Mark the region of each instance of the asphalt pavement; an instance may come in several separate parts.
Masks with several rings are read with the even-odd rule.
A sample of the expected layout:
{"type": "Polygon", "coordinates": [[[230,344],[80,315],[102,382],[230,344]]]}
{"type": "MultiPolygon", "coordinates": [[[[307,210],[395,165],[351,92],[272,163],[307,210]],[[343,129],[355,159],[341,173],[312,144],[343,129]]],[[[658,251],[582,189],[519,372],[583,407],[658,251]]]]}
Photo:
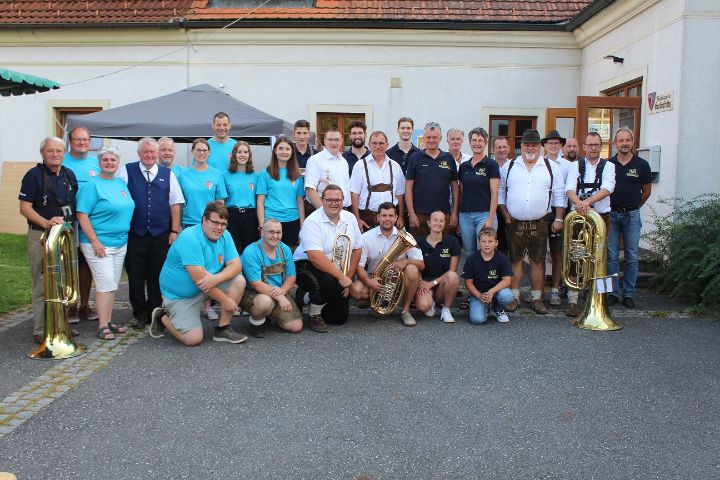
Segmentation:
{"type": "MultiPolygon", "coordinates": [[[[548,316],[537,316],[525,308],[511,316],[510,324],[469,325],[466,312],[457,311],[454,325],[416,315],[418,326],[405,328],[397,318],[379,319],[355,308],[349,322],[321,335],[308,330],[292,335],[273,329],[268,336],[239,345],[207,341],[195,348],[185,348],[169,338],[155,339],[134,331],[110,343],[95,340],[93,322],[80,322],[81,340],[89,346],[87,355],[64,361],[35,361],[24,356],[33,347],[29,310],[0,318],[0,471],[12,472],[20,479],[149,479],[153,478],[346,479],[720,479],[720,423],[718,419],[720,322],[683,313],[684,306],[650,293],[640,293],[636,311],[614,306],[613,317],[625,327],[617,332],[590,332],[571,327],[560,309],[553,308],[548,316]]],[[[130,318],[124,291],[117,297],[116,319],[124,322],[130,318]]],[[[247,329],[247,317],[240,317],[232,323],[240,331],[247,329]]]]}

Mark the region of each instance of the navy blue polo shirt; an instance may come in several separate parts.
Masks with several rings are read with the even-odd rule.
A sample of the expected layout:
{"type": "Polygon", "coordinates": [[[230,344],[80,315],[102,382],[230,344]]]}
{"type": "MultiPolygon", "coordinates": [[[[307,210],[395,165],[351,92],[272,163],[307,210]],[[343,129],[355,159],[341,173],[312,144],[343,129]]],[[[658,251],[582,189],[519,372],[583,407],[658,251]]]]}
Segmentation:
{"type": "Polygon", "coordinates": [[[444,274],[450,269],[451,257],[460,255],[461,251],[460,244],[456,237],[452,235],[444,234],[442,239],[434,248],[429,244],[426,237],[422,237],[417,240],[417,246],[422,252],[425,267],[422,273],[423,280],[432,280],[444,274]]]}
{"type": "Polygon", "coordinates": [[[458,177],[463,189],[459,210],[462,212],[488,212],[490,209],[491,193],[490,188],[490,179],[496,178],[500,178],[499,168],[498,163],[486,156],[473,167],[470,160],[462,163],[459,168],[458,177]]]}
{"type": "Polygon", "coordinates": [[[365,153],[359,157],[353,153],[351,148],[345,151],[342,155],[346,160],[348,164],[349,168],[349,173],[351,176],[354,165],[357,161],[366,156],[370,154],[370,150],[365,147],[365,153]]]}
{"type": "Polygon", "coordinates": [[[78,187],[76,177],[72,170],[62,166],[60,173],[56,174],[43,164],[39,166],[35,166],[26,173],[22,181],[18,199],[33,204],[33,209],[41,216],[46,219],[58,216],[63,216],[61,206],[67,204],[69,199],[74,214],[75,208],[75,199],[78,187]],[[47,174],[49,185],[45,188],[45,174],[47,174]]]}
{"type": "Polygon", "coordinates": [[[395,160],[400,166],[404,174],[406,174],[408,162],[410,157],[417,152],[422,151],[413,144],[411,144],[410,150],[406,153],[399,147],[399,143],[398,143],[386,151],[386,155],[393,160],[395,160]]]}
{"type": "Polygon", "coordinates": [[[295,144],[294,147],[295,153],[299,168],[306,168],[307,162],[310,157],[319,151],[308,145],[305,153],[303,154],[300,153],[295,144]]]}
{"type": "Polygon", "coordinates": [[[450,197],[450,183],[457,180],[457,166],[454,158],[446,152],[441,151],[436,159],[428,155],[424,149],[410,157],[407,170],[406,179],[414,180],[413,193],[413,206],[416,213],[428,214],[440,210],[448,214],[451,210],[450,197]]]}
{"type": "Polygon", "coordinates": [[[502,252],[496,251],[491,260],[485,260],[482,256],[481,251],[476,251],[467,258],[463,270],[462,277],[468,279],[473,279],[473,284],[480,292],[484,293],[497,285],[504,277],[513,275],[511,263],[508,259],[502,252]]]}
{"type": "Polygon", "coordinates": [[[647,161],[636,155],[624,166],[620,163],[615,155],[609,161],[615,165],[616,183],[615,188],[611,196],[611,208],[640,208],[641,190],[642,185],[649,184],[652,180],[650,168],[647,161]]]}

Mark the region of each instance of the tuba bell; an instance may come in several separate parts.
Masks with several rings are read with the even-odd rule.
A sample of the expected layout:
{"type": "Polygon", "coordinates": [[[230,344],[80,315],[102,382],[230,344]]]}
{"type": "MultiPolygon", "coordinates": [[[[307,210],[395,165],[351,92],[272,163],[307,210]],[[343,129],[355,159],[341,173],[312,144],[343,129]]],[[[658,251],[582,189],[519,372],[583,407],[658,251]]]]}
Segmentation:
{"type": "Polygon", "coordinates": [[[391,264],[399,257],[411,248],[418,245],[412,235],[403,230],[398,230],[398,235],[396,239],[381,259],[373,272],[373,277],[381,284],[381,290],[373,292],[371,299],[371,307],[377,314],[385,316],[393,313],[397,308],[402,299],[405,287],[405,277],[403,271],[396,271],[392,269],[391,264]]]}
{"type": "Polygon", "coordinates": [[[598,292],[595,286],[595,279],[606,279],[606,229],[604,220],[598,213],[591,211],[584,215],[574,211],[565,218],[563,233],[563,259],[562,270],[564,283],[570,288],[578,290],[588,289],[587,299],[584,309],[577,319],[573,320],[571,324],[579,328],[600,331],[620,330],[622,326],[614,322],[606,303],[606,294],[598,292]]]}
{"type": "Polygon", "coordinates": [[[67,221],[60,225],[55,225],[43,234],[41,241],[44,247],[43,274],[44,292],[44,331],[43,340],[37,348],[27,355],[32,359],[63,359],[77,356],[85,352],[85,347],[75,342],[69,333],[70,329],[68,323],[67,308],[77,302],[79,288],[77,254],[77,249],[74,237],[74,230],[67,221]]]}

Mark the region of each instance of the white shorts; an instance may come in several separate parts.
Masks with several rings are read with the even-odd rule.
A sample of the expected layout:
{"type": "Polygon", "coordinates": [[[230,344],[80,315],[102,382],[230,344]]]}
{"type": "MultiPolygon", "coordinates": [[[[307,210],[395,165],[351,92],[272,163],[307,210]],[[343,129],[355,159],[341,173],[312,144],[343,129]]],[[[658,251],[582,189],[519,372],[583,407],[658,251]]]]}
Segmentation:
{"type": "Polygon", "coordinates": [[[96,286],[96,292],[112,292],[118,289],[127,248],[127,244],[117,247],[106,247],[106,257],[98,258],[95,254],[92,245],[88,243],[81,243],[80,248],[91,270],[96,286]]]}

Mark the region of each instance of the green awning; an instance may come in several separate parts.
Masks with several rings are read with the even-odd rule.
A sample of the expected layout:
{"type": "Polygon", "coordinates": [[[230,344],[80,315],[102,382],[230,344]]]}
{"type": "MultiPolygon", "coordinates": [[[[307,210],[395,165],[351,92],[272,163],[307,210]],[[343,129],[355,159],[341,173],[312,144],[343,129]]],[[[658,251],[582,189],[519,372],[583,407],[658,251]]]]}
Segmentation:
{"type": "Polygon", "coordinates": [[[0,93],[2,96],[19,95],[48,91],[51,89],[56,89],[60,88],[60,84],[48,79],[10,70],[4,68],[0,68],[0,93]]]}

